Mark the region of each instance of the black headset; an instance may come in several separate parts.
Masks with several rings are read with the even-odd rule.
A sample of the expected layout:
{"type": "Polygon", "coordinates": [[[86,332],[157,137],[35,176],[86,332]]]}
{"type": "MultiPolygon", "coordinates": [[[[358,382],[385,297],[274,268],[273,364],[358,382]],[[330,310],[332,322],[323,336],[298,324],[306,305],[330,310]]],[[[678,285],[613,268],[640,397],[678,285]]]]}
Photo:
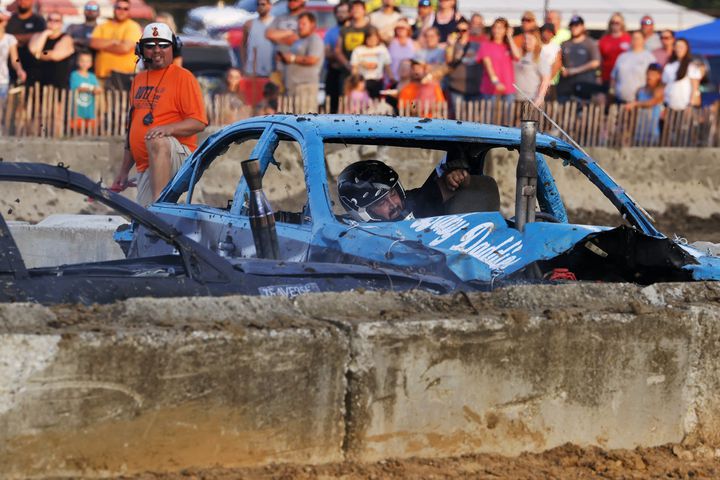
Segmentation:
{"type": "MultiPolygon", "coordinates": [[[[174,34],[172,34],[172,41],[171,39],[173,58],[181,57],[182,49],[182,42],[180,38],[174,34]]],[[[142,44],[146,41],[153,40],[151,39],[142,39],[136,42],[135,49],[135,55],[147,63],[150,60],[143,56],[143,48],[142,44]]]]}

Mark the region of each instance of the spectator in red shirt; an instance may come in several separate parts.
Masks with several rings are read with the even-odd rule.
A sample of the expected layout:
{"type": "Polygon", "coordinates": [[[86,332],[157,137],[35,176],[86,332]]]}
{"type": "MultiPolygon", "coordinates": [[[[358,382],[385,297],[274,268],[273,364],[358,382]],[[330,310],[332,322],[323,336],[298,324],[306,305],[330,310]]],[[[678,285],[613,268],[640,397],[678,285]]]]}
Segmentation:
{"type": "Polygon", "coordinates": [[[483,42],[488,40],[485,30],[484,18],[481,14],[477,13],[473,13],[470,19],[469,30],[469,41],[478,43],[483,42]]]}
{"type": "Polygon", "coordinates": [[[631,45],[631,35],[626,31],[624,17],[619,13],[615,11],[610,18],[608,26],[608,32],[600,38],[598,45],[601,56],[601,76],[603,86],[607,88],[610,85],[611,73],[619,55],[629,50],[631,45]]]}

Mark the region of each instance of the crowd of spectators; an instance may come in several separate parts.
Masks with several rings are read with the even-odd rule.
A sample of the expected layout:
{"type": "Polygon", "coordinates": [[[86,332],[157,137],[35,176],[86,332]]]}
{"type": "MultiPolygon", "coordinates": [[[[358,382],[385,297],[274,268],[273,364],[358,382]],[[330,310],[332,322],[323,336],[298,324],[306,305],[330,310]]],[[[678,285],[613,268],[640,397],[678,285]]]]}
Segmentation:
{"type": "MultiPolygon", "coordinates": [[[[316,99],[323,84],[333,112],[340,110],[340,98],[350,99],[354,105],[365,105],[381,96],[400,108],[405,102],[448,101],[451,107],[459,101],[529,99],[539,105],[547,101],[583,100],[621,103],[631,106],[682,108],[700,104],[700,79],[707,73],[702,62],[695,61],[688,41],[676,38],[671,30],[656,31],[652,17],[646,15],[636,27],[629,30],[621,13],[611,15],[606,32],[598,41],[590,37],[582,17],[576,14],[565,24],[558,11],[549,11],[541,23],[532,11],[524,12],[516,32],[505,17],[495,18],[487,29],[484,17],[478,13],[466,18],[457,11],[457,0],[419,1],[415,18],[405,18],[392,0],[382,0],[382,6],[369,14],[364,0],[349,0],[333,7],[337,24],[320,36],[315,15],[306,9],[304,0],[287,0],[288,14],[273,17],[270,0],[257,0],[258,17],[245,23],[240,48],[241,69],[228,70],[226,92],[237,93],[244,102],[271,110],[280,94],[306,98],[301,109],[316,110],[316,99]],[[251,82],[257,95],[250,95],[241,85],[251,82]]],[[[95,93],[107,88],[128,89],[138,68],[135,46],[141,34],[141,26],[130,18],[130,1],[116,0],[113,18],[98,23],[99,4],[92,0],[84,6],[85,22],[63,28],[62,14],[50,13],[45,18],[33,13],[33,0],[17,0],[14,14],[0,9],[0,97],[6,96],[12,78],[20,82],[70,88],[82,93],[84,107],[95,93]]],[[[174,30],[172,19],[158,16],[157,21],[169,23],[174,30]]]]}
{"type": "MultiPolygon", "coordinates": [[[[644,16],[636,29],[629,31],[621,13],[614,13],[609,19],[606,33],[598,40],[591,38],[580,15],[569,18],[566,29],[559,11],[549,11],[541,24],[532,11],[524,12],[516,33],[505,18],[495,18],[487,30],[483,15],[474,14],[468,20],[458,13],[456,0],[438,0],[436,10],[430,0],[419,0],[415,18],[405,18],[392,0],[383,0],[380,8],[369,14],[362,0],[339,3],[334,9],[337,25],[325,32],[323,52],[316,48],[310,63],[306,57],[286,56],[283,51],[301,51],[305,43],[294,21],[305,12],[304,0],[290,0],[288,16],[273,19],[268,15],[268,29],[246,28],[246,45],[270,41],[274,48],[263,48],[262,65],[276,65],[266,70],[286,71],[297,63],[290,85],[279,82],[277,86],[292,94],[298,81],[312,85],[313,93],[323,80],[332,111],[338,111],[340,98],[350,96],[355,103],[383,97],[391,101],[449,101],[451,105],[461,101],[496,99],[503,101],[528,98],[539,105],[546,101],[590,100],[647,106],[664,104],[675,110],[700,104],[699,83],[705,73],[703,63],[694,61],[687,41],[675,40],[672,30],[656,32],[652,17],[644,16]],[[661,82],[652,88],[647,81],[661,71],[661,82]],[[647,87],[655,92],[647,99],[647,87]],[[324,66],[319,70],[316,60],[324,66]]],[[[245,59],[257,54],[259,50],[241,52],[245,59]]],[[[313,23],[309,36],[318,36],[313,23]]],[[[253,70],[253,75],[272,77],[253,70]]]]}

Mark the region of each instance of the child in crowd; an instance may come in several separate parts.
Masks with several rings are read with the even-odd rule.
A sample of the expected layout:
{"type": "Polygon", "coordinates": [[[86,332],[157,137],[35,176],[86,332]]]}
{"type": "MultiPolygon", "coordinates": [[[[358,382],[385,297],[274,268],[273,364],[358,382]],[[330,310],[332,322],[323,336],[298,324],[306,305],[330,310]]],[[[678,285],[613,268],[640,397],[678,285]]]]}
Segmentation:
{"type": "Polygon", "coordinates": [[[643,109],[638,111],[636,133],[636,141],[642,144],[656,144],[660,136],[660,123],[664,99],[664,93],[665,87],[662,81],[663,67],[658,63],[654,63],[648,66],[646,73],[646,85],[637,90],[636,100],[626,104],[626,108],[630,109],[637,108],[643,109]]]}
{"type": "Polygon", "coordinates": [[[74,130],[79,130],[93,128],[95,123],[95,95],[101,93],[100,84],[94,73],[89,71],[93,64],[92,53],[83,50],[76,55],[77,69],[72,72],[70,76],[70,88],[74,96],[74,104],[72,125],[74,130]]]}
{"type": "Polygon", "coordinates": [[[389,79],[390,83],[394,83],[393,74],[391,70],[391,60],[389,52],[386,46],[381,44],[378,30],[371,26],[366,34],[364,44],[357,47],[353,50],[350,62],[352,66],[352,73],[361,75],[365,79],[366,87],[371,98],[378,98],[383,87],[383,79],[385,75],[389,79]]]}
{"type": "Polygon", "coordinates": [[[366,88],[365,80],[362,75],[356,74],[352,74],[347,79],[345,83],[344,90],[346,105],[346,113],[360,113],[365,112],[370,104],[370,98],[366,88]]]}
{"type": "Polygon", "coordinates": [[[26,78],[26,74],[21,64],[18,59],[17,41],[15,36],[5,33],[7,23],[11,16],[9,12],[3,8],[0,8],[0,100],[6,99],[8,93],[10,80],[8,65],[12,65],[16,73],[18,81],[22,83],[26,78]]]}
{"type": "Polygon", "coordinates": [[[263,87],[263,97],[256,107],[256,115],[271,115],[277,113],[279,104],[280,89],[277,84],[268,81],[263,87]]]}

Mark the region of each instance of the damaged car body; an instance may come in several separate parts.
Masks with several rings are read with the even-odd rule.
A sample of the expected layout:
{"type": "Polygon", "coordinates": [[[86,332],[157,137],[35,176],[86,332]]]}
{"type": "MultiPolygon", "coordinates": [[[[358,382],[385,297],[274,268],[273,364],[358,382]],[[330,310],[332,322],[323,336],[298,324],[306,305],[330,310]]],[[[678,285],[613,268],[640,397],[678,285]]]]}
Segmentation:
{"type": "Polygon", "coordinates": [[[302,293],[359,289],[405,290],[418,289],[445,294],[455,289],[457,283],[445,279],[359,265],[345,265],[329,263],[291,262],[251,258],[227,258],[200,245],[139,205],[64,167],[41,164],[0,162],[0,182],[19,182],[41,184],[73,191],[102,203],[142,227],[155,243],[165,245],[167,250],[164,254],[110,261],[32,268],[27,268],[6,220],[0,214],[0,302],[30,301],[45,304],[76,303],[107,303],[132,297],[213,296],[235,294],[293,297],[302,293]]]}
{"type": "MultiPolygon", "coordinates": [[[[291,182],[305,182],[303,200],[292,209],[274,206],[281,260],[393,266],[407,272],[429,274],[462,281],[470,288],[487,289],[506,282],[572,279],[591,281],[622,281],[646,284],[663,281],[720,280],[720,259],[666,237],[656,229],[649,215],[589,156],[569,143],[549,135],[532,133],[532,151],[524,150],[521,129],[446,120],[371,116],[329,115],[278,115],[250,119],[228,126],[209,137],[187,161],[150,210],[211,250],[222,251],[229,246],[232,256],[243,258],[255,255],[249,226],[247,181],[240,175],[222,177],[233,188],[224,197],[210,201],[199,193],[203,179],[221,158],[226,165],[242,161],[226,154],[238,145],[249,145],[244,154],[259,161],[262,175],[285,170],[291,182]],[[490,208],[477,205],[449,211],[444,215],[390,222],[357,222],[340,210],[326,156],[329,149],[352,148],[408,148],[438,152],[448,162],[461,156],[470,176],[486,177],[486,159],[491,149],[517,150],[535,176],[535,184],[521,184],[519,164],[517,191],[531,196],[525,204],[533,207],[519,211],[520,198],[515,208],[524,218],[501,214],[497,206],[490,208]],[[613,204],[625,224],[614,228],[570,223],[548,161],[561,162],[565,168],[575,169],[613,204]],[[295,154],[301,157],[302,172],[287,172],[290,166],[275,154],[282,143],[296,144],[295,154]],[[570,277],[555,274],[569,270],[570,277]]],[[[132,245],[129,256],[161,253],[161,248],[147,241],[142,227],[116,235],[117,240],[132,245]]],[[[435,168],[425,169],[423,177],[437,175],[435,168]]]]}

